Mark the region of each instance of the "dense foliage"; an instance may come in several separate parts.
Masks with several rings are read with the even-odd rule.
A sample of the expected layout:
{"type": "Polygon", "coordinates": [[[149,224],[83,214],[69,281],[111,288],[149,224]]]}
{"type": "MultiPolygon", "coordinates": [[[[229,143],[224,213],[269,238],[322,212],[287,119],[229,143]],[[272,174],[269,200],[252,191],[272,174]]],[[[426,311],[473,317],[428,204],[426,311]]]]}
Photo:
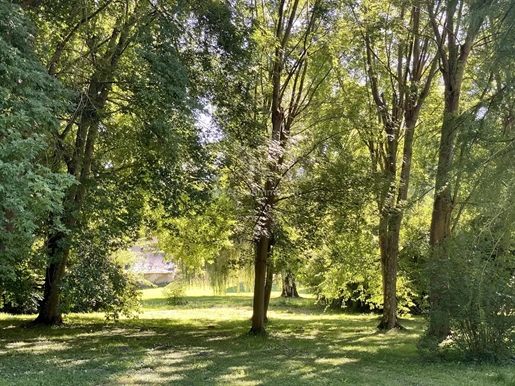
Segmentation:
{"type": "MultiPolygon", "coordinates": [[[[62,211],[62,201],[65,189],[73,184],[73,180],[52,170],[45,153],[52,141],[58,127],[58,118],[67,108],[66,98],[70,96],[58,82],[50,76],[38,60],[34,50],[33,29],[20,8],[3,0],[0,4],[0,95],[0,223],[2,227],[0,234],[0,292],[8,309],[22,311],[37,310],[37,296],[33,287],[39,284],[33,270],[43,265],[37,239],[48,226],[48,216],[58,216],[62,211]]],[[[56,220],[51,227],[59,229],[64,226],[56,220]]]]}
{"type": "MultiPolygon", "coordinates": [[[[379,329],[403,328],[397,317],[410,312],[428,316],[428,330],[421,347],[438,352],[450,344],[471,359],[504,359],[513,351],[514,203],[515,86],[512,68],[515,61],[515,9],[509,0],[309,1],[151,1],[139,0],[23,1],[21,6],[0,0],[0,294],[4,311],[38,311],[37,323],[62,323],[62,311],[105,311],[109,317],[132,314],[138,303],[137,279],[126,271],[125,250],[143,236],[158,237],[158,248],[181,268],[184,279],[206,274],[216,293],[224,293],[228,286],[247,287],[249,267],[254,269],[253,333],[264,333],[272,286],[282,281],[284,294],[298,294],[295,282],[307,287],[325,306],[382,313],[379,329]]],[[[171,301],[181,301],[183,285],[179,280],[165,289],[171,301]]]]}

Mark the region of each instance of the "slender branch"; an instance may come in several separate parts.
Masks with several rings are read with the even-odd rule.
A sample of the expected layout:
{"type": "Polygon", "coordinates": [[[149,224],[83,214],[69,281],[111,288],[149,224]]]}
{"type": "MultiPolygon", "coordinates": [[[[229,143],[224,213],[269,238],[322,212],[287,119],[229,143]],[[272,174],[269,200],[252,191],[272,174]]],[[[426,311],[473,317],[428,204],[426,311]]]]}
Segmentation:
{"type": "Polygon", "coordinates": [[[108,0],[94,12],[90,15],[81,19],[71,30],[65,38],[60,42],[56,48],[56,50],[49,61],[48,66],[48,71],[50,75],[54,76],[56,72],[55,69],[56,64],[60,58],[64,51],[65,47],[81,26],[88,22],[109,6],[113,0],[108,0]]]}

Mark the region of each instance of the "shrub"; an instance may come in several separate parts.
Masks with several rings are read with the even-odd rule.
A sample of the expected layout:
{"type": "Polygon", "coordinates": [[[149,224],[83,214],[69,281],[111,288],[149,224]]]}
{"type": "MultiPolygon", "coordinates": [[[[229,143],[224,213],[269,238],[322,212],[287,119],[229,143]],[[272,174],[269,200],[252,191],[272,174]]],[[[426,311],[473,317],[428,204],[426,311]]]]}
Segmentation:
{"type": "Polygon", "coordinates": [[[0,299],[0,312],[4,312],[12,314],[33,314],[37,313],[39,304],[42,298],[40,289],[41,285],[41,278],[31,272],[20,270],[16,270],[16,275],[13,280],[4,281],[4,286],[0,299]]]}
{"type": "Polygon", "coordinates": [[[468,272],[454,272],[451,287],[453,291],[455,307],[451,310],[450,326],[455,344],[469,359],[495,361],[501,360],[509,356],[513,347],[513,327],[515,323],[515,295],[513,279],[502,261],[482,260],[477,260],[469,262],[468,272]]]}
{"type": "MultiPolygon", "coordinates": [[[[451,330],[450,347],[456,349],[464,359],[483,361],[501,361],[511,356],[514,348],[515,304],[515,265],[512,253],[491,249],[487,244],[478,245],[477,241],[463,235],[449,242],[446,246],[449,258],[440,264],[445,264],[445,271],[440,267],[439,272],[446,272],[446,277],[441,281],[447,283],[447,288],[443,293],[444,309],[436,311],[449,316],[449,325],[451,330]]],[[[443,352],[441,344],[438,351],[443,352]]]]}
{"type": "Polygon", "coordinates": [[[63,281],[63,311],[80,312],[105,312],[107,319],[118,320],[120,316],[134,317],[140,311],[140,299],[139,282],[133,274],[124,270],[122,265],[113,255],[106,255],[93,248],[89,249],[82,249],[81,256],[70,266],[68,272],[63,281]]]}
{"type": "Polygon", "coordinates": [[[177,305],[182,305],[188,302],[184,299],[186,292],[186,285],[185,281],[181,279],[177,279],[169,284],[163,288],[163,294],[167,300],[168,304],[176,306],[177,305]]]}

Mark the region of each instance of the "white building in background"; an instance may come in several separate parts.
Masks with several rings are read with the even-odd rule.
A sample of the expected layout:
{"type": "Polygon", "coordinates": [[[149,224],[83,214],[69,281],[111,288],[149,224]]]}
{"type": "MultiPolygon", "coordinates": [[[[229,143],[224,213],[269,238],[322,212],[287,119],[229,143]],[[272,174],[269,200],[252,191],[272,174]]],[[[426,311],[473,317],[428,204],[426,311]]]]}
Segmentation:
{"type": "Polygon", "coordinates": [[[135,273],[141,275],[145,279],[156,285],[167,284],[173,281],[174,279],[176,268],[173,262],[165,261],[163,253],[158,253],[150,252],[143,247],[139,246],[134,246],[130,248],[130,252],[136,257],[135,262],[129,269],[135,273]]]}

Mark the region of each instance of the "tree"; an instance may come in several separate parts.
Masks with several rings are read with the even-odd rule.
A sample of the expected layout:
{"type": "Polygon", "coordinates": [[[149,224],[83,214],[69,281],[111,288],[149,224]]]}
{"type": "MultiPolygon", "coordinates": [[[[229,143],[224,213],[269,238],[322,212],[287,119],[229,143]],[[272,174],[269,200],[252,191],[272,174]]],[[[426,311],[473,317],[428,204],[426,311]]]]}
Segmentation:
{"type": "MultiPolygon", "coordinates": [[[[49,13],[61,22],[55,26],[63,26],[62,38],[52,47],[47,63],[49,74],[62,79],[68,87],[76,90],[80,93],[74,114],[70,116],[57,137],[58,141],[54,165],[65,165],[67,174],[76,178],[81,183],[68,190],[64,203],[65,211],[61,220],[72,233],[79,223],[79,214],[84,205],[84,201],[90,182],[96,154],[95,150],[102,127],[102,119],[106,114],[107,107],[122,57],[134,39],[138,23],[146,23],[147,11],[140,8],[139,4],[128,2],[119,6],[107,2],[96,5],[85,3],[75,9],[66,24],[62,24],[63,12],[72,4],[62,3],[61,8],[49,13]],[[84,57],[72,45],[83,39],[87,55],[92,58],[91,65],[87,65],[83,60],[80,66],[81,72],[78,79],[66,76],[71,62],[84,57]],[[112,28],[105,24],[101,29],[98,23],[108,19],[112,21],[112,28]],[[76,87],[81,83],[86,86],[82,89],[76,87]],[[105,12],[113,12],[110,18],[105,12]]],[[[46,240],[48,251],[49,264],[46,270],[43,300],[36,323],[53,324],[63,322],[59,308],[60,286],[68,261],[72,242],[71,233],[61,232],[51,232],[46,240]]]]}
{"type": "Polygon", "coordinates": [[[282,279],[283,283],[282,284],[282,291],[281,296],[287,298],[296,298],[300,297],[300,296],[297,290],[296,282],[295,277],[292,273],[288,272],[287,271],[282,279]]]}
{"type": "MultiPolygon", "coordinates": [[[[32,27],[20,7],[5,1],[0,1],[0,61],[2,65],[0,72],[0,223],[2,230],[0,234],[0,295],[5,291],[16,292],[28,276],[26,267],[40,262],[38,257],[31,248],[37,236],[45,227],[45,222],[50,215],[58,216],[63,210],[61,203],[65,190],[73,184],[73,180],[51,171],[45,163],[44,154],[48,146],[48,139],[56,132],[58,125],[56,116],[66,111],[66,92],[60,84],[49,76],[35,55],[32,34],[32,27]]],[[[63,226],[58,222],[53,225],[58,229],[63,226]]]]}
{"type": "Polygon", "coordinates": [[[176,20],[193,18],[189,6],[169,9],[172,4],[130,0],[119,2],[107,1],[103,2],[86,1],[78,2],[65,1],[51,6],[42,2],[27,4],[38,24],[38,39],[45,40],[46,49],[40,51],[49,72],[77,94],[71,113],[63,116],[60,130],[54,136],[55,144],[52,160],[53,169],[78,179],[79,184],[68,189],[63,201],[65,210],[59,218],[67,230],[49,231],[45,240],[48,262],[46,270],[43,301],[36,322],[46,324],[60,323],[62,319],[58,305],[60,301],[60,285],[71,255],[76,252],[84,228],[101,236],[110,247],[101,249],[110,254],[114,248],[124,248],[137,237],[137,229],[143,220],[146,205],[153,207],[163,205],[170,216],[181,211],[181,197],[202,199],[210,177],[201,165],[206,159],[199,142],[198,131],[193,122],[192,111],[199,93],[195,87],[188,87],[188,72],[184,63],[197,54],[180,46],[191,36],[181,36],[176,20]]]}
{"type": "Polygon", "coordinates": [[[415,134],[421,110],[425,100],[429,94],[437,68],[437,54],[427,34],[428,24],[421,10],[421,1],[412,1],[397,5],[384,2],[366,2],[351,6],[354,23],[360,26],[360,35],[364,48],[363,59],[369,92],[371,99],[370,103],[378,117],[382,130],[378,133],[374,126],[361,128],[361,136],[367,147],[371,158],[372,170],[380,175],[381,181],[376,200],[379,218],[378,232],[383,285],[383,315],[378,328],[388,330],[401,327],[397,321],[397,276],[401,227],[404,212],[408,205],[408,198],[415,134]]]}
{"type": "Polygon", "coordinates": [[[440,300],[446,287],[445,272],[445,260],[449,257],[445,249],[445,241],[451,234],[452,216],[460,186],[460,173],[455,168],[455,153],[457,136],[466,130],[464,126],[462,100],[465,75],[475,45],[481,37],[489,16],[494,17],[490,20],[495,21],[496,9],[500,2],[494,0],[476,1],[465,1],[453,0],[445,3],[429,1],[427,9],[435,40],[439,51],[440,67],[444,88],[444,108],[440,133],[440,142],[438,152],[438,163],[435,182],[435,192],[430,233],[430,243],[434,268],[431,279],[430,300],[431,306],[429,335],[439,339],[445,338],[450,331],[448,317],[445,307],[440,300]]]}
{"type": "Polygon", "coordinates": [[[294,124],[308,105],[327,75],[322,66],[322,74],[312,77],[308,71],[311,61],[310,55],[316,45],[316,39],[322,37],[318,29],[323,11],[320,0],[311,3],[298,0],[288,1],[281,0],[276,4],[256,4],[253,10],[254,14],[253,20],[256,26],[254,38],[259,48],[265,71],[261,72],[260,85],[264,103],[263,108],[269,118],[267,148],[260,160],[264,166],[260,175],[254,175],[253,185],[260,193],[255,202],[256,223],[254,237],[256,255],[255,262],[255,279],[253,309],[251,332],[255,334],[264,333],[267,291],[265,290],[269,257],[275,212],[281,180],[289,169],[285,162],[287,158],[288,147],[294,124]]]}

